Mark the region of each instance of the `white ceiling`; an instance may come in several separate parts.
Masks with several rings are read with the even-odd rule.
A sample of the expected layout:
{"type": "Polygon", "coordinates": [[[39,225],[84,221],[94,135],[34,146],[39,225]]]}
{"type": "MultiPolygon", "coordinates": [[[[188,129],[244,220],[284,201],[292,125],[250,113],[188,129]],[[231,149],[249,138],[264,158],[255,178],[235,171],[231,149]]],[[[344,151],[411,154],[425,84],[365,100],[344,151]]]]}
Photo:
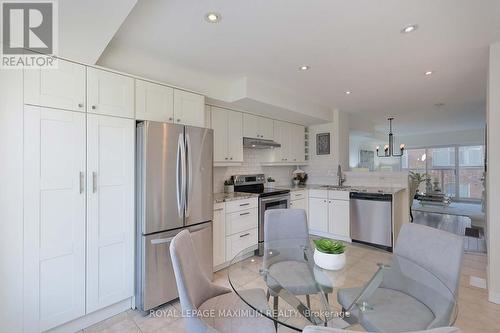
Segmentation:
{"type": "MultiPolygon", "coordinates": [[[[484,126],[487,71],[488,44],[500,40],[500,0],[311,0],[222,0],[184,1],[140,0],[120,28],[99,62],[113,67],[113,57],[119,49],[123,54],[132,52],[146,54],[149,60],[140,66],[122,61],[119,70],[154,72],[154,68],[147,69],[149,63],[164,62],[230,82],[241,78],[254,79],[290,92],[293,96],[325,108],[360,114],[375,121],[378,130],[386,131],[386,115],[396,115],[395,128],[407,134],[443,130],[460,130],[484,126]],[[209,24],[203,18],[209,10],[223,14],[220,24],[209,24]],[[400,30],[407,24],[419,24],[419,29],[409,34],[401,34],[400,30]],[[301,64],[312,66],[309,71],[297,71],[301,64]],[[424,75],[425,70],[434,70],[435,74],[429,77],[424,75]],[[353,90],[352,95],[345,95],[344,90],[353,90]],[[435,103],[445,103],[444,107],[436,107],[435,103]]],[[[174,80],[168,73],[156,73],[157,78],[165,77],[174,80]]]]}

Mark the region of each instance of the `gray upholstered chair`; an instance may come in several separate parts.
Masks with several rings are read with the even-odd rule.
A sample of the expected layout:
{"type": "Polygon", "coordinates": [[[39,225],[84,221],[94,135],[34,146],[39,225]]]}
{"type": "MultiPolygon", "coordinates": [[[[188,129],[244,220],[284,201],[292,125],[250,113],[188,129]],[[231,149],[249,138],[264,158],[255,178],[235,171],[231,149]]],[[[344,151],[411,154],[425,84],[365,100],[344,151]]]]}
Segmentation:
{"type": "MultiPolygon", "coordinates": [[[[308,326],[304,328],[303,333],[358,333],[354,331],[332,328],[328,327],[312,326],[308,326]]],[[[442,328],[437,328],[423,331],[419,331],[411,332],[412,333],[461,333],[463,332],[459,329],[455,327],[440,327],[442,328]]]]}
{"type": "Polygon", "coordinates": [[[309,234],[305,210],[301,209],[275,209],[265,211],[264,226],[264,238],[265,244],[263,264],[268,270],[273,279],[266,280],[268,291],[267,297],[273,296],[273,307],[276,311],[278,307],[278,297],[273,290],[276,290],[275,283],[277,282],[287,289],[291,293],[298,296],[305,295],[308,307],[310,307],[310,300],[309,295],[319,293],[319,288],[310,269],[304,259],[304,247],[310,246],[309,234]],[[274,253],[269,255],[275,244],[277,247],[284,246],[288,251],[280,250],[278,256],[274,253]],[[289,248],[290,240],[293,240],[293,249],[289,248]],[[292,270],[295,274],[286,274],[292,270]]]}
{"type": "MultiPolygon", "coordinates": [[[[201,269],[198,260],[189,231],[185,230],[174,237],[170,246],[170,252],[182,309],[184,323],[189,333],[200,333],[208,332],[212,333],[221,332],[275,332],[273,321],[256,313],[252,315],[252,309],[242,302],[238,296],[229,289],[212,283],[201,269]],[[242,316],[219,316],[225,313],[232,313],[242,309],[242,316]]],[[[262,309],[268,310],[264,292],[260,289],[246,291],[258,300],[262,300],[262,309]]]]}
{"type": "MultiPolygon", "coordinates": [[[[456,298],[459,286],[461,265],[463,254],[463,237],[433,228],[411,223],[402,226],[397,240],[391,265],[405,270],[405,277],[388,271],[383,276],[380,285],[376,286],[365,296],[366,301],[377,311],[362,312],[355,305],[351,310],[352,314],[358,319],[360,324],[368,331],[387,332],[417,331],[447,326],[454,310],[454,300],[452,296],[456,298]]],[[[340,289],[337,294],[338,301],[344,308],[348,309],[363,289],[359,288],[340,289]]]]}

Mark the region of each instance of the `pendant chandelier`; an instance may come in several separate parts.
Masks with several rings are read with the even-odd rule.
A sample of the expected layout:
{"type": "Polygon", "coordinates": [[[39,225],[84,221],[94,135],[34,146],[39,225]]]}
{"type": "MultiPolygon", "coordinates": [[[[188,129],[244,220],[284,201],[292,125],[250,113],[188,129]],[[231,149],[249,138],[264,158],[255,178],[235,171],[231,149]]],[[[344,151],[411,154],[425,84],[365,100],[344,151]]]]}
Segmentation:
{"type": "Polygon", "coordinates": [[[378,145],[376,148],[377,156],[380,157],[400,157],[404,154],[405,144],[401,144],[399,148],[400,152],[399,154],[394,152],[394,136],[392,132],[392,122],[394,119],[394,117],[388,117],[390,129],[389,130],[389,140],[388,144],[384,145],[384,150],[383,154],[379,154],[380,147],[378,145]]]}

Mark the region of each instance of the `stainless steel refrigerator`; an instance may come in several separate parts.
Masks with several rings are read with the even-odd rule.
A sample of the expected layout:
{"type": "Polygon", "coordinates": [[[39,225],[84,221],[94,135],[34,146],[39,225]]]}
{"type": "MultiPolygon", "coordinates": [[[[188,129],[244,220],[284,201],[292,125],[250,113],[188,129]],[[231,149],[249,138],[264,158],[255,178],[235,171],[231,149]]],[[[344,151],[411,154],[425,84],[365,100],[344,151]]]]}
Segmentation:
{"type": "Polygon", "coordinates": [[[137,124],[136,149],[136,166],[137,198],[136,202],[137,220],[136,259],[136,306],[144,311],[157,307],[178,297],[175,279],[170,257],[169,248],[171,241],[176,234],[185,229],[191,231],[201,268],[210,279],[212,278],[212,230],[213,208],[213,130],[158,122],[145,121],[137,124]]]}

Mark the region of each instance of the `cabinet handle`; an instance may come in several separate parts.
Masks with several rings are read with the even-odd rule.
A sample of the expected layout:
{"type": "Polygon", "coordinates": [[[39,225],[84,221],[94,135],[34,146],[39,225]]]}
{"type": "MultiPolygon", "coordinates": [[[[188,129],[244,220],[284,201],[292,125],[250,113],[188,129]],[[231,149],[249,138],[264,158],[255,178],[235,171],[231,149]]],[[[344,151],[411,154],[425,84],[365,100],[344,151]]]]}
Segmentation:
{"type": "Polygon", "coordinates": [[[93,188],[93,193],[96,193],[97,191],[97,172],[92,172],[93,188]]]}
{"type": "Polygon", "coordinates": [[[328,202],[326,201],[328,200],[324,200],[324,203],[328,202]]]}
{"type": "Polygon", "coordinates": [[[178,117],[177,122],[180,122],[182,120],[179,118],[178,117]]]}
{"type": "Polygon", "coordinates": [[[243,216],[248,215],[251,213],[249,212],[244,212],[246,213],[241,213],[240,216],[243,216]]]}
{"type": "Polygon", "coordinates": [[[84,173],[82,170],[79,174],[79,193],[82,194],[84,189],[84,173]]]}
{"type": "Polygon", "coordinates": [[[245,233],[245,234],[238,236],[241,238],[245,237],[250,235],[250,233],[245,233]]]}
{"type": "Polygon", "coordinates": [[[327,201],[330,203],[331,203],[331,201],[327,201]]]}
{"type": "Polygon", "coordinates": [[[225,160],[228,160],[227,156],[226,158],[225,156],[225,160]]]}
{"type": "Polygon", "coordinates": [[[83,103],[79,103],[78,106],[80,108],[82,108],[84,106],[83,103]]]}
{"type": "Polygon", "coordinates": [[[241,207],[250,205],[250,203],[245,203],[243,204],[238,205],[241,207]]]}
{"type": "Polygon", "coordinates": [[[230,160],[233,160],[232,156],[231,158],[230,156],[230,160]]]}
{"type": "Polygon", "coordinates": [[[174,119],[171,117],[169,117],[168,120],[171,121],[174,119]]]}
{"type": "Polygon", "coordinates": [[[92,105],[91,107],[93,110],[97,109],[97,106],[96,105],[92,105]]]}

